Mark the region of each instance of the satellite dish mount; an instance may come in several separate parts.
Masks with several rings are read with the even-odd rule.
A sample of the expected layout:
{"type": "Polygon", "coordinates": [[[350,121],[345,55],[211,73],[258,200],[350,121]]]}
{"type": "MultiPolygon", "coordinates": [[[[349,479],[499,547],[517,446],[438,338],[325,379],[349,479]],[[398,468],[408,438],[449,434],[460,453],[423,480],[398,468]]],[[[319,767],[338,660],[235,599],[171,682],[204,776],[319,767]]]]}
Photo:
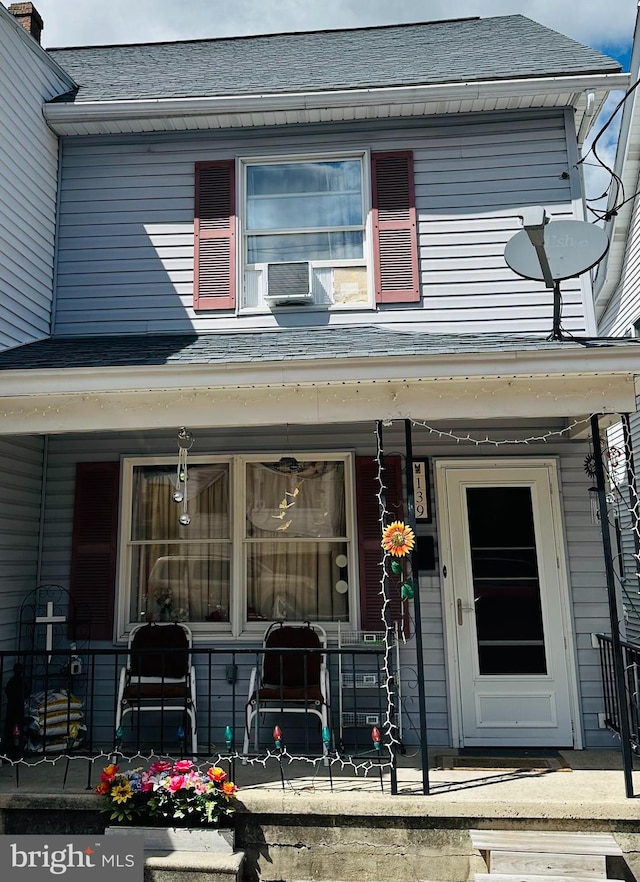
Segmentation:
{"type": "Polygon", "coordinates": [[[571,220],[550,222],[543,207],[526,208],[521,217],[523,229],[508,242],[504,254],[506,263],[516,273],[525,278],[544,281],[546,287],[553,290],[553,325],[550,340],[562,340],[561,319],[561,302],[560,281],[578,276],[594,267],[605,255],[609,246],[609,239],[602,229],[587,222],[571,220]]]}

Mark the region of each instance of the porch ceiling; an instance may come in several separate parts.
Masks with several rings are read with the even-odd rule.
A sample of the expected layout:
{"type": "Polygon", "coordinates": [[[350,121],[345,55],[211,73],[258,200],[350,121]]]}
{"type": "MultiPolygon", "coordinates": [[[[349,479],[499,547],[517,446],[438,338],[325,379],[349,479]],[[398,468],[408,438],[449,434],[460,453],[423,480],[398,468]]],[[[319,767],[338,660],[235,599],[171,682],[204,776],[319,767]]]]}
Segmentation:
{"type": "Polygon", "coordinates": [[[0,416],[3,434],[27,434],[168,428],[178,425],[231,427],[288,423],[321,424],[388,419],[487,419],[521,417],[579,417],[589,413],[635,412],[635,379],[640,373],[640,341],[619,339],[546,340],[502,335],[432,335],[400,328],[371,327],[292,329],[277,332],[49,339],[0,353],[0,416]]]}

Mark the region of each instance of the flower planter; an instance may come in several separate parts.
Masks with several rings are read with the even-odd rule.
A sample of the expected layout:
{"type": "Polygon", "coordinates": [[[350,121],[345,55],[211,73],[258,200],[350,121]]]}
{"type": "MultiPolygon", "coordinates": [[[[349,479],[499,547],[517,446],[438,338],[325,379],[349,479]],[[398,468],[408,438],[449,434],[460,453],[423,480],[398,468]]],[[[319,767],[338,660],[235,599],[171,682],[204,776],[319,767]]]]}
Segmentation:
{"type": "Polygon", "coordinates": [[[105,830],[105,835],[135,835],[144,837],[144,850],[156,852],[167,851],[186,851],[215,852],[221,854],[232,854],[234,850],[234,830],[229,828],[184,828],[140,826],[123,826],[108,826],[105,830]]]}

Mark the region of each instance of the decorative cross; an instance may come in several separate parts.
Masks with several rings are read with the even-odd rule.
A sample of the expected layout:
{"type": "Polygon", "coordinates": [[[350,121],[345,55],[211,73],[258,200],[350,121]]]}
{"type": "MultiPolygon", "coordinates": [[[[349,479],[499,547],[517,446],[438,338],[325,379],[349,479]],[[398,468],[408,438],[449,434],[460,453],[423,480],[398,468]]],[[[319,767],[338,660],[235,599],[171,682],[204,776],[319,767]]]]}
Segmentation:
{"type": "MultiPolygon", "coordinates": [[[[54,606],[52,601],[47,601],[46,616],[36,616],[35,621],[36,624],[46,624],[46,650],[50,653],[53,647],[53,628],[54,624],[66,622],[66,616],[54,616],[54,606]]],[[[48,662],[51,662],[51,655],[49,655],[48,662]]]]}

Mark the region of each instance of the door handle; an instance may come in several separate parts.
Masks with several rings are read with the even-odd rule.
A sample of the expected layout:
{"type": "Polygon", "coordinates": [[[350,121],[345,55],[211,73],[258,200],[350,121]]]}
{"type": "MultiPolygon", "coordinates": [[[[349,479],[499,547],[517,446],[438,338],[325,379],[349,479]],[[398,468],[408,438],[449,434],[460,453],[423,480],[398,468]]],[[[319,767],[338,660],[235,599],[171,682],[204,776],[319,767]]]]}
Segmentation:
{"type": "Polygon", "coordinates": [[[456,602],[457,610],[457,615],[458,625],[462,627],[463,621],[463,611],[471,611],[475,608],[472,606],[464,605],[461,598],[458,598],[456,602]]]}

